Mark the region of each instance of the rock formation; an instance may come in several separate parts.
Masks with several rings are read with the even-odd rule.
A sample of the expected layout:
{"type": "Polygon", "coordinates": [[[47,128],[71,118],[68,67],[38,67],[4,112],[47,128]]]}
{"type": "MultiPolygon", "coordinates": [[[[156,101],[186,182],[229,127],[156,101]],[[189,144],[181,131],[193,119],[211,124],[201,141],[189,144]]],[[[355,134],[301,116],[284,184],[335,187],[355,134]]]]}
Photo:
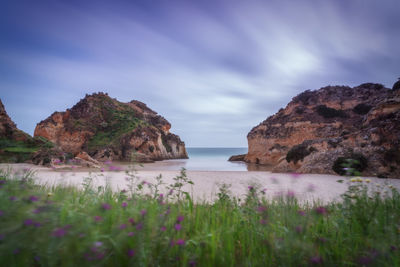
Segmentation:
{"type": "Polygon", "coordinates": [[[250,131],[248,135],[248,152],[243,161],[259,164],[269,165],[272,171],[285,172],[343,174],[344,163],[352,167],[350,159],[357,160],[363,175],[368,175],[400,178],[400,90],[391,90],[379,84],[366,83],[353,88],[345,86],[328,86],[315,91],[306,91],[293,98],[287,106],[268,118],[250,131]]]}
{"type": "Polygon", "coordinates": [[[157,160],[180,158],[187,158],[185,146],[178,136],[169,132],[171,126],[168,121],[149,108],[143,103],[134,100],[127,103],[123,103],[111,98],[105,93],[96,93],[98,94],[87,95],[71,108],[63,112],[56,112],[43,121],[37,124],[34,135],[46,138],[60,147],[63,151],[78,155],[82,152],[86,152],[90,157],[100,161],[113,160],[120,160],[125,161],[133,159],[142,162],[149,162],[157,160]]]}
{"type": "Polygon", "coordinates": [[[47,156],[50,154],[57,156],[63,155],[62,154],[56,155],[57,154],[53,147],[53,145],[46,140],[41,138],[33,138],[26,133],[18,129],[15,123],[11,119],[8,115],[0,99],[0,162],[14,163],[15,162],[30,162],[33,156],[40,152],[42,155],[44,151],[51,151],[51,153],[47,152],[47,156]]]}

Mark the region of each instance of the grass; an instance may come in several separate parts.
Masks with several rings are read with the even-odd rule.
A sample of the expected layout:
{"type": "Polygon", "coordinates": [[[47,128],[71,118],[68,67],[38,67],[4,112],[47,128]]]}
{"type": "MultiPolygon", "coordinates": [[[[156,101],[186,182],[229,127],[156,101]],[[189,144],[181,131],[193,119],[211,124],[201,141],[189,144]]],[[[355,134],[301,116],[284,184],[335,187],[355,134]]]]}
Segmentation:
{"type": "Polygon", "coordinates": [[[48,187],[36,185],[32,180],[33,173],[28,170],[15,173],[10,170],[2,170],[0,177],[0,260],[3,266],[207,266],[358,266],[366,265],[377,266],[400,266],[400,197],[398,192],[389,186],[382,188],[373,187],[369,181],[356,178],[349,180],[349,189],[343,196],[343,201],[323,206],[319,203],[300,204],[292,194],[272,200],[266,200],[264,191],[256,186],[249,186],[245,199],[240,200],[231,196],[228,185],[222,185],[214,203],[194,203],[189,194],[181,188],[192,183],[183,170],[168,187],[169,194],[160,194],[163,183],[161,176],[157,177],[157,183],[152,184],[139,180],[133,169],[127,172],[127,188],[120,192],[113,192],[108,186],[96,188],[92,186],[93,176],[85,178],[82,189],[71,187],[48,187]]]}

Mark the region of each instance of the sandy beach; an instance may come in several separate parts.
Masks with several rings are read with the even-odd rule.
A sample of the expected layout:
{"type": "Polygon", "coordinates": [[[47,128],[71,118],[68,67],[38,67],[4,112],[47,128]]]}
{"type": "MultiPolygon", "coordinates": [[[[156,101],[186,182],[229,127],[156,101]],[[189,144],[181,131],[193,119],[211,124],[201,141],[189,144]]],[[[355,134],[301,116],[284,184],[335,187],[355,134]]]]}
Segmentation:
{"type": "MultiPolygon", "coordinates": [[[[229,184],[232,195],[243,199],[247,191],[249,185],[258,185],[260,190],[265,189],[267,198],[273,198],[281,195],[293,194],[302,202],[317,200],[325,203],[327,202],[340,200],[340,195],[346,191],[350,178],[332,175],[310,174],[293,175],[293,174],[274,173],[262,171],[187,171],[187,177],[194,182],[194,186],[186,186],[185,190],[191,193],[193,197],[196,201],[214,201],[220,184],[229,184]],[[337,180],[344,180],[341,184],[337,180]]],[[[127,189],[126,175],[124,171],[117,171],[81,170],[68,171],[64,170],[54,170],[49,168],[28,164],[0,164],[1,169],[10,167],[15,171],[21,171],[25,169],[31,169],[35,171],[35,181],[40,184],[49,186],[60,185],[74,186],[81,187],[85,177],[93,177],[93,187],[109,185],[116,191],[120,190],[127,189]]],[[[155,177],[161,174],[164,182],[164,187],[172,183],[175,176],[180,174],[178,170],[141,170],[136,173],[139,181],[144,181],[148,183],[155,183],[155,177]]],[[[377,185],[391,185],[400,190],[400,179],[382,179],[370,177],[361,177],[370,179],[371,181],[368,185],[373,188],[377,185]]],[[[164,188],[163,192],[168,192],[164,188]]]]}

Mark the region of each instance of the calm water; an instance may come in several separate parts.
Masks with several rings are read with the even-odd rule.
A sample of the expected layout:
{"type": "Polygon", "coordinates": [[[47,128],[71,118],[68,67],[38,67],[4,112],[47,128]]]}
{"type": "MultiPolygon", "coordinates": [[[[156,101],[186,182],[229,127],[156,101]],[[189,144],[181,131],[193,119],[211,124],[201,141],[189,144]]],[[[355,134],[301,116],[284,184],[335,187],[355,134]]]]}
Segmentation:
{"type": "Polygon", "coordinates": [[[189,159],[166,160],[153,163],[143,164],[143,168],[138,168],[138,170],[179,170],[183,167],[188,170],[207,171],[255,171],[260,170],[265,171],[265,169],[261,169],[259,166],[249,165],[243,162],[228,162],[229,156],[247,153],[247,148],[187,148],[189,159]]]}

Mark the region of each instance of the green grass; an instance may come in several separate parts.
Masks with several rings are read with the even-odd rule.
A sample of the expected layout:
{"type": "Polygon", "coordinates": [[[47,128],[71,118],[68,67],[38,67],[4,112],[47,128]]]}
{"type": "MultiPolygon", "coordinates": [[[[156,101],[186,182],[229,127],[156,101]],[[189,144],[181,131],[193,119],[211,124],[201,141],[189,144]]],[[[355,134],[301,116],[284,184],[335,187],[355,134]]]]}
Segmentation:
{"type": "Polygon", "coordinates": [[[107,187],[92,188],[93,177],[85,178],[82,190],[71,187],[46,187],[35,185],[31,179],[32,173],[27,170],[17,173],[6,171],[1,172],[0,205],[0,261],[3,266],[214,266],[357,266],[365,264],[373,266],[400,266],[400,197],[397,191],[388,187],[378,192],[368,182],[351,181],[342,202],[323,206],[319,203],[301,204],[293,197],[289,196],[268,201],[258,187],[250,186],[246,198],[240,200],[231,196],[227,185],[221,186],[218,198],[214,203],[194,203],[182,186],[191,182],[183,171],[168,188],[174,190],[168,195],[160,195],[161,175],[154,185],[145,184],[132,172],[128,173],[127,191],[113,192],[107,187]],[[143,194],[144,186],[149,193],[143,194]]]}

